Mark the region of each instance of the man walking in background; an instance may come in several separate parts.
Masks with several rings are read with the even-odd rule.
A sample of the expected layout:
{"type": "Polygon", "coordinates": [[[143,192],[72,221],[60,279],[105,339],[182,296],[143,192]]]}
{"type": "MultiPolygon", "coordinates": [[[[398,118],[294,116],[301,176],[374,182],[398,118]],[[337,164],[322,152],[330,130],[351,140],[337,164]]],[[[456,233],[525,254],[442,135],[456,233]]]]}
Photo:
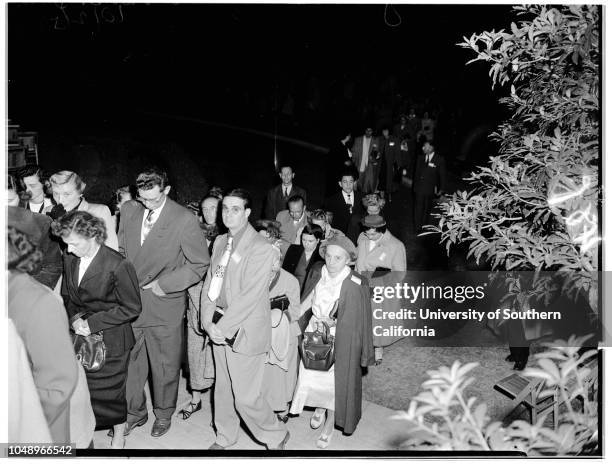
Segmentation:
{"type": "Polygon", "coordinates": [[[282,166],[279,172],[279,176],[281,179],[281,184],[269,190],[266,198],[265,219],[275,220],[279,212],[287,209],[287,203],[290,197],[297,195],[301,196],[306,204],[307,198],[306,191],[302,188],[293,184],[293,179],[295,175],[291,166],[282,166]]]}

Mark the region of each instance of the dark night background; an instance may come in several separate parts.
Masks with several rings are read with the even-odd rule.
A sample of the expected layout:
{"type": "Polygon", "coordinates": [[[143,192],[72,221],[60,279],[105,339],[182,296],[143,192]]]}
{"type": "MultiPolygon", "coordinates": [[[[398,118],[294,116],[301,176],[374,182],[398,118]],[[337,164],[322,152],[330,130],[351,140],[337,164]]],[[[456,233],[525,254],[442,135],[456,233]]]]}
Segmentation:
{"type": "MultiPolygon", "coordinates": [[[[255,203],[274,182],[273,139],[204,125],[145,115],[148,111],[218,122],[274,133],[274,115],[278,115],[278,133],[327,148],[347,128],[360,136],[365,121],[379,127],[397,120],[399,113],[413,106],[419,115],[428,110],[438,121],[436,140],[439,149],[450,161],[459,155],[473,163],[491,154],[485,135],[504,117],[491,86],[485,64],[464,65],[473,55],[456,45],[464,35],[510,26],[511,6],[443,5],[338,5],[74,4],[8,4],[8,117],[24,129],[38,131],[41,162],[50,170],[68,168],[90,177],[88,199],[102,201],[120,184],[130,183],[143,162],[154,161],[170,169],[179,199],[196,200],[207,185],[220,184],[225,187],[243,183],[254,189],[255,203]],[[199,170],[200,185],[195,189],[185,186],[181,168],[192,174],[199,170]],[[281,114],[288,95],[294,99],[293,116],[281,114]],[[173,164],[178,159],[185,159],[180,169],[173,164]]],[[[296,183],[310,189],[318,201],[324,195],[306,166],[325,164],[324,155],[290,144],[279,144],[279,154],[297,165],[296,183]]]]}

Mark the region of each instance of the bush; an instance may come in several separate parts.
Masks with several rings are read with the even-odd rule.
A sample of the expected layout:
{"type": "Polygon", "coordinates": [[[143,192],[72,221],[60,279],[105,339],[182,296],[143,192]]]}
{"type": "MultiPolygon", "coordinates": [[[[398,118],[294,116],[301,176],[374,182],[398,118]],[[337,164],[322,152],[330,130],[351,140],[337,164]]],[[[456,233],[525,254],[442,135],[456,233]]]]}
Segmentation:
{"type": "Polygon", "coordinates": [[[540,367],[526,369],[524,373],[526,377],[541,379],[546,384],[540,395],[549,396],[556,388],[561,403],[557,430],[544,426],[547,416],[541,417],[535,426],[523,420],[515,420],[507,428],[499,421],[490,422],[487,413],[487,404],[476,404],[476,397],[464,398],[462,391],[475,380],[466,376],[478,363],[470,363],[462,365],[456,360],[451,368],[444,366],[428,372],[430,379],[421,384],[424,390],[412,399],[408,411],[395,415],[395,419],[407,420],[411,425],[402,447],[413,449],[456,451],[472,450],[487,451],[518,451],[531,455],[570,455],[593,454],[599,450],[598,423],[598,383],[591,384],[595,391],[591,396],[587,379],[598,366],[593,359],[598,353],[594,348],[583,353],[580,347],[588,337],[577,338],[571,337],[566,341],[560,340],[547,344],[549,350],[535,355],[540,367]]]}

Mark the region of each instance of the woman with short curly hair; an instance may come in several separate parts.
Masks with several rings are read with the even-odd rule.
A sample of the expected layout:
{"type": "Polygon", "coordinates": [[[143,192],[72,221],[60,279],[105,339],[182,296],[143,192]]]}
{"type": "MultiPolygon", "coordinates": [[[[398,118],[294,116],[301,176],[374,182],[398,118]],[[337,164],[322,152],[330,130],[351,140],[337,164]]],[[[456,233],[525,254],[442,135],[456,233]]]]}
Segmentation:
{"type": "Polygon", "coordinates": [[[135,341],[131,325],[141,312],[140,290],[135,269],[121,254],[104,245],[108,233],[103,220],[85,211],[76,210],[67,213],[52,224],[53,232],[62,239],[67,246],[67,252],[64,256],[64,271],[61,291],[72,328],[77,335],[86,336],[95,333],[102,335],[106,348],[106,357],[103,367],[95,372],[87,372],[87,380],[96,421],[96,429],[113,428],[113,439],[110,445],[114,448],[123,448],[125,444],[124,432],[127,416],[126,385],[129,355],[135,341]]]}

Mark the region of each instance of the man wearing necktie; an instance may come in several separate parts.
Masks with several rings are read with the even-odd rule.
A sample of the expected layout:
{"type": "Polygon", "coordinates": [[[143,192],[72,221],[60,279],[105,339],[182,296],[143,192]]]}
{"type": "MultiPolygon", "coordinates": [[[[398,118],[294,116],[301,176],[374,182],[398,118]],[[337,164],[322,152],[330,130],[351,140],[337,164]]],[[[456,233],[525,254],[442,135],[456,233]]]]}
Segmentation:
{"type": "Polygon", "coordinates": [[[360,191],[355,191],[355,186],[357,177],[356,170],[352,167],[347,167],[340,173],[338,185],[340,186],[340,191],[325,200],[325,209],[333,214],[331,225],[345,234],[347,234],[353,216],[361,216],[364,210],[362,204],[363,196],[360,191]]]}
{"type": "Polygon", "coordinates": [[[444,158],[435,153],[435,148],[433,142],[425,142],[423,146],[423,154],[417,158],[413,184],[414,195],[414,232],[418,234],[422,228],[428,221],[432,206],[434,195],[442,193],[446,187],[446,170],[444,158]]]}
{"type": "Polygon", "coordinates": [[[218,450],[230,447],[237,442],[241,418],[255,438],[270,449],[283,449],[289,437],[285,424],[279,420],[263,395],[262,389],[266,358],[271,345],[271,314],[269,296],[269,280],[275,255],[272,246],[248,223],[251,201],[250,194],[242,189],[233,189],[222,200],[222,219],[229,233],[218,236],[214,244],[211,266],[207,273],[200,301],[202,326],[212,340],[215,364],[214,417],[216,432],[216,442],[209,448],[218,450]],[[223,316],[214,324],[213,317],[218,308],[223,316]]]}
{"type": "Polygon", "coordinates": [[[155,168],[143,171],[137,178],[138,201],[128,201],[122,205],[119,233],[119,251],[134,264],[141,290],[142,312],[132,325],[136,341],[131,353],[127,382],[128,420],[125,433],[129,434],[133,427],[145,424],[148,419],[144,387],[149,375],[153,410],[156,418],[151,432],[152,436],[159,437],[167,432],[176,406],[180,368],[182,356],[183,319],[186,306],[186,290],[203,278],[210,261],[205,240],[195,216],[187,209],[174,202],[167,196],[170,190],[166,173],[155,168]]]}
{"type": "Polygon", "coordinates": [[[291,166],[285,166],[280,167],[279,176],[282,182],[278,185],[268,191],[265,204],[264,219],[274,220],[279,212],[287,209],[287,201],[293,196],[298,195],[302,197],[305,203],[307,198],[305,189],[293,184],[293,181],[295,174],[291,166]]]}

